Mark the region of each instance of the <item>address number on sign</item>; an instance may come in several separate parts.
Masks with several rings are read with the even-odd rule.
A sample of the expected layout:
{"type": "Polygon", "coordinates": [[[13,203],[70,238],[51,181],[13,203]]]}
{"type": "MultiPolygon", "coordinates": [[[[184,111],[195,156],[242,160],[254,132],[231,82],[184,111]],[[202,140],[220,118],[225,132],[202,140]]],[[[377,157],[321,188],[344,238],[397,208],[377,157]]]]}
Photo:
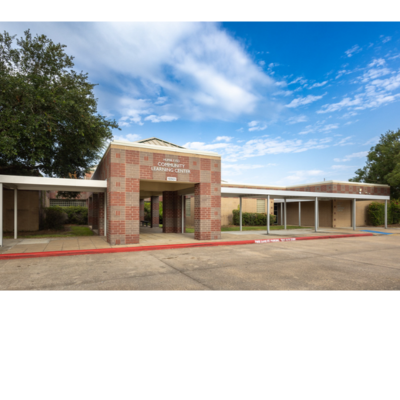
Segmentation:
{"type": "Polygon", "coordinates": [[[177,178],[175,177],[167,177],[167,181],[177,181],[177,178]]]}

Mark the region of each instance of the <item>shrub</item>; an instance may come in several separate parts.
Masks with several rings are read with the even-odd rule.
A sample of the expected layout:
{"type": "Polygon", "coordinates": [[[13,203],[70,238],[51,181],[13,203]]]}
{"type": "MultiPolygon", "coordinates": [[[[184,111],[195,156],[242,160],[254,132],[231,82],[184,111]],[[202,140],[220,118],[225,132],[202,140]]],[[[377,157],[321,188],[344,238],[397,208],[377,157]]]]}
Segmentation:
{"type": "MultiPolygon", "coordinates": [[[[144,215],[145,221],[151,221],[151,202],[145,202],[144,205],[144,215]]],[[[159,202],[159,224],[163,224],[163,203],[161,202],[159,202]]]]}
{"type": "MultiPolygon", "coordinates": [[[[266,226],[267,222],[267,214],[265,213],[253,213],[243,212],[242,215],[242,222],[243,226],[266,226]]],[[[233,212],[233,224],[236,225],[240,225],[240,211],[236,209],[236,210],[231,211],[233,212]]],[[[270,214],[270,225],[274,224],[276,218],[274,214],[270,214]]]]}
{"type": "Polygon", "coordinates": [[[44,227],[48,229],[58,229],[56,230],[62,229],[68,218],[67,214],[64,211],[61,207],[56,206],[52,206],[45,209],[45,212],[44,227]]]}
{"type": "MultiPolygon", "coordinates": [[[[384,225],[385,203],[372,202],[368,207],[368,211],[367,211],[369,223],[374,226],[384,225]]],[[[396,224],[400,223],[400,200],[392,200],[388,205],[388,224],[396,224]]]]}
{"type": "Polygon", "coordinates": [[[83,225],[87,225],[88,223],[88,208],[86,207],[72,206],[68,207],[62,207],[63,211],[66,212],[66,213],[68,217],[68,221],[66,223],[72,224],[83,225]]]}

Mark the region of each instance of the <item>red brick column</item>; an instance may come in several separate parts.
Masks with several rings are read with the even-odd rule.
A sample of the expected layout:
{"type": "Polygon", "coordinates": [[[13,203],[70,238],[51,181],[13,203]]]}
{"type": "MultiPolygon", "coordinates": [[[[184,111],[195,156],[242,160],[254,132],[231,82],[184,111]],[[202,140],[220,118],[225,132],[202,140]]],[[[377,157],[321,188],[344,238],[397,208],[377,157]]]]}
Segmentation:
{"type": "Polygon", "coordinates": [[[159,226],[159,196],[151,196],[151,225],[152,229],[154,227],[158,228],[159,226]]]}
{"type": "Polygon", "coordinates": [[[182,207],[181,203],[182,199],[182,196],[178,195],[177,192],[171,191],[163,192],[163,233],[182,233],[181,225],[182,207]]]}
{"type": "Polygon", "coordinates": [[[105,210],[104,203],[105,193],[99,193],[98,196],[98,232],[99,236],[104,236],[104,222],[105,210]]]}
{"type": "Polygon", "coordinates": [[[92,224],[92,228],[94,229],[98,229],[98,195],[97,193],[93,193],[93,205],[92,224]]]}
{"type": "Polygon", "coordinates": [[[165,191],[164,193],[163,191],[163,233],[174,233],[174,228],[175,224],[174,219],[174,192],[169,191],[165,191]]]}
{"type": "Polygon", "coordinates": [[[144,199],[140,199],[140,221],[144,221],[145,220],[145,216],[144,207],[145,203],[144,199]]]}
{"type": "Polygon", "coordinates": [[[140,182],[138,175],[139,160],[137,152],[127,152],[122,149],[111,149],[110,162],[110,170],[108,201],[109,204],[107,218],[108,222],[107,231],[108,240],[111,245],[119,245],[139,243],[140,205],[140,182]]]}
{"type": "Polygon", "coordinates": [[[202,240],[220,239],[221,235],[220,226],[220,211],[221,207],[220,192],[220,185],[211,183],[199,183],[195,185],[195,198],[194,211],[195,239],[202,240]]]}

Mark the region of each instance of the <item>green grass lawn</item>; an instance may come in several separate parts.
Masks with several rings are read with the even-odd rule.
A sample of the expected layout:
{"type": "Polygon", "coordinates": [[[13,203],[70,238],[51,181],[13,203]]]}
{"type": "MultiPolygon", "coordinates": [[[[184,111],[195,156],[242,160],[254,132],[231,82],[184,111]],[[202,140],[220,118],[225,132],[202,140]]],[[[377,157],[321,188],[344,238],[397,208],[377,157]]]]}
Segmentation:
{"type": "MultiPolygon", "coordinates": [[[[264,231],[266,230],[266,226],[243,226],[241,231],[248,231],[259,230],[264,231]]],[[[221,232],[234,231],[240,231],[240,230],[239,226],[222,226],[221,228],[221,232]]],[[[279,230],[284,229],[284,226],[279,225],[270,226],[271,231],[272,230],[279,230]]],[[[307,229],[307,227],[297,226],[293,226],[289,225],[288,224],[287,229],[307,229]]],[[[186,228],[186,233],[194,233],[194,228],[186,228]]]]}
{"type": "MultiPolygon", "coordinates": [[[[64,232],[43,234],[39,230],[38,234],[31,233],[26,235],[23,233],[17,237],[20,238],[52,238],[61,237],[59,238],[65,237],[88,236],[93,236],[94,234],[90,228],[86,226],[82,226],[76,225],[78,226],[69,226],[70,230],[64,232]]],[[[11,239],[15,236],[11,235],[12,236],[4,236],[5,239],[11,239]]]]}

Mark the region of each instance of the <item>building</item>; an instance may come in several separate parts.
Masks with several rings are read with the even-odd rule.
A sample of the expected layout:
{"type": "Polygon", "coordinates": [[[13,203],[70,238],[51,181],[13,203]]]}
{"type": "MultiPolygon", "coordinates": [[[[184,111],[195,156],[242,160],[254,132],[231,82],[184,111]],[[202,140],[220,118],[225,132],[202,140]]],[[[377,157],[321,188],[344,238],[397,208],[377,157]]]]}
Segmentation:
{"type": "Polygon", "coordinates": [[[216,153],[186,149],[157,138],[152,138],[135,142],[113,141],[108,147],[90,179],[70,179],[12,176],[0,175],[0,206],[5,208],[0,223],[0,233],[12,227],[16,238],[17,230],[26,230],[22,218],[26,192],[20,191],[72,191],[81,192],[82,199],[87,199],[89,210],[89,224],[114,245],[136,244],[140,242],[140,227],[144,212],[144,200],[150,199],[152,206],[151,224],[158,227],[159,200],[163,200],[163,233],[183,233],[186,226],[193,226],[195,240],[216,240],[220,238],[222,225],[231,224],[232,210],[241,206],[241,211],[274,213],[281,224],[329,227],[338,227],[367,225],[365,208],[372,201],[382,201],[386,203],[390,198],[390,186],[381,185],[331,181],[305,185],[282,187],[259,185],[240,185],[221,182],[221,156],[216,153]]]}

